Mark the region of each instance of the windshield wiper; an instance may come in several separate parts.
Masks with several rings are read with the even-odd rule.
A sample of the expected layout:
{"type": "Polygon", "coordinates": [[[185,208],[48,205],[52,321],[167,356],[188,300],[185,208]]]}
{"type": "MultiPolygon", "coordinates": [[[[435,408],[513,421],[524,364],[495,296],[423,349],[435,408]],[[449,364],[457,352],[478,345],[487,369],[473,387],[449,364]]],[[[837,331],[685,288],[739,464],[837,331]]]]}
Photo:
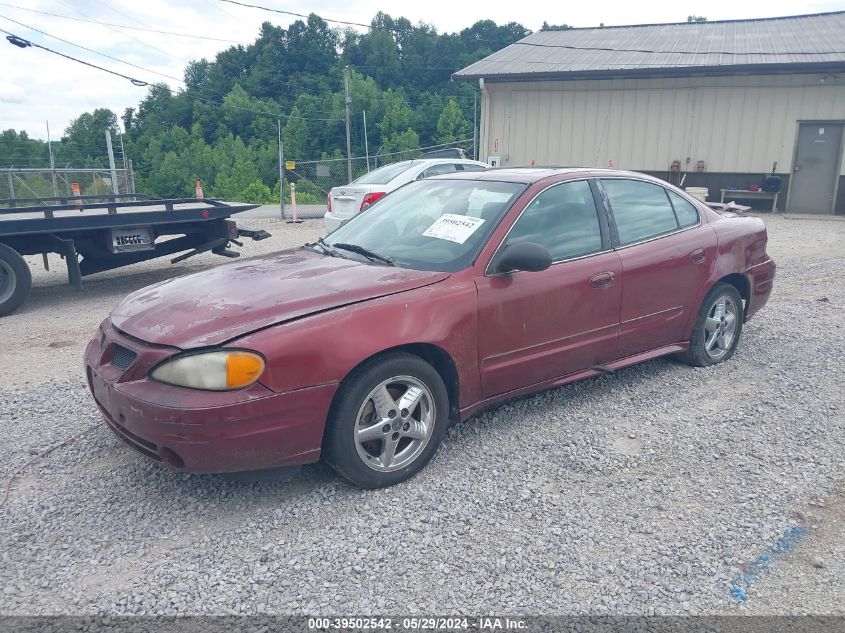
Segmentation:
{"type": "Polygon", "coordinates": [[[305,246],[312,247],[319,246],[323,251],[326,254],[333,257],[343,257],[338,253],[337,253],[331,245],[324,240],[321,236],[316,242],[310,243],[305,244],[305,246]]]}
{"type": "Polygon", "coordinates": [[[342,249],[359,254],[373,261],[379,261],[389,266],[396,266],[392,258],[380,255],[366,248],[356,244],[342,243],[334,243],[334,247],[342,249]]]}

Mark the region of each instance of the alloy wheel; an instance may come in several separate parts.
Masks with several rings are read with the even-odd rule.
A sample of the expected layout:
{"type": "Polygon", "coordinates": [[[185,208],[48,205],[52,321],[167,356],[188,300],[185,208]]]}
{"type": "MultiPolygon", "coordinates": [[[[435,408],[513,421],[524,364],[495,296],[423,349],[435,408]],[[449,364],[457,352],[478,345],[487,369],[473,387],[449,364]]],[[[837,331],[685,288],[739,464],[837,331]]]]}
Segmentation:
{"type": "Polygon", "coordinates": [[[359,409],[354,428],[356,449],[361,460],[371,469],[382,472],[391,472],[409,465],[422,453],[431,438],[436,417],[434,398],[429,388],[419,380],[410,376],[396,376],[383,381],[370,391],[359,409]]]}
{"type": "Polygon", "coordinates": [[[704,324],[704,345],[706,354],[713,360],[719,360],[727,354],[733,345],[736,335],[739,316],[739,308],[729,295],[719,295],[708,311],[704,324]]]}

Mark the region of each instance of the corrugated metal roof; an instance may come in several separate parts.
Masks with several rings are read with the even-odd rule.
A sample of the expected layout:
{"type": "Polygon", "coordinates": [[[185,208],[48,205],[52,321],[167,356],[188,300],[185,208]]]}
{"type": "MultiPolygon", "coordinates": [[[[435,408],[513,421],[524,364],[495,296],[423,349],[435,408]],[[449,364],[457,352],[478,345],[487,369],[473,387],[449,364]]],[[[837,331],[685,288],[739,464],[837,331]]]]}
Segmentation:
{"type": "Polygon", "coordinates": [[[819,14],[761,19],[588,28],[537,32],[455,73],[453,79],[472,79],[480,77],[495,79],[595,75],[658,74],[682,74],[693,70],[729,72],[743,68],[772,69],[798,65],[845,64],[845,11],[819,14]]]}

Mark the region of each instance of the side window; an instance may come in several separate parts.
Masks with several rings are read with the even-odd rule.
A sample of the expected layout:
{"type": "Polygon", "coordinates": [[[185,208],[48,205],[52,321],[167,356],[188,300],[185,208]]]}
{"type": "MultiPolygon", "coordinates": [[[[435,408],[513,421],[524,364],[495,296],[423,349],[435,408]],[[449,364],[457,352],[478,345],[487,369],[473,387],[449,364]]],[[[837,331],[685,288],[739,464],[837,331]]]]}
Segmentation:
{"type": "Polygon", "coordinates": [[[590,187],[586,180],[563,183],[552,187],[537,196],[526,208],[512,228],[507,238],[508,243],[525,242],[534,242],[543,246],[551,252],[553,262],[601,251],[602,247],[601,233],[597,211],[590,187]]]}
{"type": "Polygon", "coordinates": [[[420,177],[425,178],[438,175],[440,174],[451,173],[456,171],[454,163],[442,163],[438,164],[435,164],[423,171],[420,177]]]}
{"type": "Polygon", "coordinates": [[[681,228],[693,226],[699,222],[699,215],[697,210],[691,203],[672,191],[668,191],[669,196],[675,211],[678,222],[681,228]]]}
{"type": "Polygon", "coordinates": [[[610,203],[618,232],[621,245],[630,244],[677,230],[679,226],[665,189],[660,186],[642,181],[619,179],[605,179],[601,181],[610,203]]]}
{"type": "Polygon", "coordinates": [[[459,171],[475,172],[484,171],[488,168],[487,167],[480,165],[469,163],[459,163],[455,165],[459,171]]]}

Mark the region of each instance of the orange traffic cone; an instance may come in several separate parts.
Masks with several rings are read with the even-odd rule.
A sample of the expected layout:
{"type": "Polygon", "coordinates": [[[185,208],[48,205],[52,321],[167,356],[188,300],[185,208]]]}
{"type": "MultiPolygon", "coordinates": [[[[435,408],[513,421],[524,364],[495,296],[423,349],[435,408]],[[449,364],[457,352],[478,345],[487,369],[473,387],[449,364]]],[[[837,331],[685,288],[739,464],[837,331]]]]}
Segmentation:
{"type": "MultiPolygon", "coordinates": [[[[81,196],[80,189],[80,185],[77,183],[71,183],[71,190],[72,196],[77,197],[81,196]]],[[[83,211],[82,201],[78,201],[75,203],[79,211],[83,211]]]]}
{"type": "Polygon", "coordinates": [[[201,184],[200,180],[196,180],[196,199],[200,199],[204,198],[204,193],[201,184]]]}

